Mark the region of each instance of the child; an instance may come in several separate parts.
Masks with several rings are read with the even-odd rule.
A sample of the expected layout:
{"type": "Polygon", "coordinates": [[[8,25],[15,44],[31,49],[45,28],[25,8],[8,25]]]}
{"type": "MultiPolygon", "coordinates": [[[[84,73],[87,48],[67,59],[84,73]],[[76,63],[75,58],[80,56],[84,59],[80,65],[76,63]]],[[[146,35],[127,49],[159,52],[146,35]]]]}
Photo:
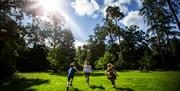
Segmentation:
{"type": "Polygon", "coordinates": [[[108,63],[107,66],[106,75],[107,73],[108,78],[111,82],[113,86],[113,88],[115,88],[115,84],[116,76],[118,76],[114,69],[112,64],[110,63],[108,63]]]}
{"type": "Polygon", "coordinates": [[[88,61],[85,61],[84,67],[83,70],[85,74],[86,83],[89,85],[89,78],[91,70],[91,64],[90,66],[88,61]]]}
{"type": "Polygon", "coordinates": [[[71,62],[70,67],[68,70],[68,79],[67,86],[70,86],[68,85],[72,86],[73,79],[74,77],[75,71],[78,71],[76,67],[75,67],[73,63],[72,64],[71,62]]]}

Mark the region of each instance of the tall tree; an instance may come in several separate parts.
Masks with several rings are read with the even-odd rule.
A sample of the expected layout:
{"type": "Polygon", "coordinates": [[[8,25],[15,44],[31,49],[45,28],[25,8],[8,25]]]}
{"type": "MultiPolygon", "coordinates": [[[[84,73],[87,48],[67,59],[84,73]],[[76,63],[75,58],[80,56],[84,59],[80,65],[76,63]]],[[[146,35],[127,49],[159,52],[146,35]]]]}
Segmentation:
{"type": "MultiPolygon", "coordinates": [[[[115,26],[114,30],[116,33],[118,37],[119,45],[119,49],[121,52],[121,40],[120,35],[121,37],[120,33],[121,35],[120,31],[121,33],[119,26],[118,25],[118,21],[124,17],[124,14],[121,12],[119,7],[117,6],[111,7],[113,6],[108,6],[108,8],[106,10],[106,20],[109,21],[115,22],[115,24],[114,28],[115,26]]],[[[113,29],[113,28],[112,26],[111,29],[111,33],[113,29]]]]}
{"type": "MultiPolygon", "coordinates": [[[[122,61],[123,60],[122,55],[122,50],[121,46],[122,48],[121,44],[122,32],[122,28],[119,27],[118,22],[118,21],[124,17],[124,14],[121,12],[119,7],[117,6],[111,7],[113,6],[108,6],[108,8],[106,10],[106,21],[112,23],[112,26],[110,26],[110,33],[114,33],[115,38],[117,36],[118,37],[119,49],[118,56],[119,54],[118,58],[119,56],[119,62],[121,60],[122,61]]],[[[113,53],[116,54],[118,53],[113,53]]]]}
{"type": "Polygon", "coordinates": [[[123,64],[120,64],[126,67],[135,68],[137,69],[138,67],[138,61],[142,58],[140,57],[144,56],[144,51],[148,49],[145,49],[144,46],[147,45],[147,36],[144,31],[139,30],[139,27],[135,25],[132,25],[128,27],[123,31],[123,38],[122,42],[123,48],[122,52],[123,60],[124,60],[123,64]]]}
{"type": "Polygon", "coordinates": [[[76,48],[76,52],[75,63],[77,64],[78,68],[83,68],[84,61],[86,60],[88,52],[88,49],[85,47],[88,45],[84,45],[82,46],[78,46],[77,50],[76,48]]]}
{"type": "Polygon", "coordinates": [[[87,55],[87,60],[91,62],[90,63],[94,68],[94,65],[95,61],[99,59],[99,57],[102,57],[103,56],[105,51],[106,51],[105,44],[105,40],[107,33],[107,31],[106,33],[104,27],[97,24],[94,29],[94,35],[90,35],[89,37],[90,37],[87,41],[89,42],[87,43],[88,51],[89,51],[87,55]]]}
{"type": "MultiPolygon", "coordinates": [[[[161,59],[163,67],[164,69],[166,66],[164,56],[163,44],[162,44],[165,40],[163,38],[165,35],[166,34],[170,31],[171,28],[172,30],[172,20],[173,22],[171,15],[170,13],[169,15],[169,10],[167,10],[166,5],[165,7],[166,3],[162,1],[164,0],[155,1],[153,0],[144,0],[143,2],[143,6],[141,10],[140,9],[140,14],[145,16],[144,17],[146,18],[147,22],[148,25],[150,26],[149,31],[153,31],[155,33],[154,36],[156,36],[157,40],[158,47],[160,55],[161,55],[161,59]]],[[[168,37],[167,38],[168,40],[168,37]]]]}
{"type": "Polygon", "coordinates": [[[71,62],[74,62],[75,53],[74,42],[74,38],[72,32],[68,29],[64,29],[66,30],[61,31],[61,36],[58,36],[58,38],[60,38],[58,43],[58,47],[56,44],[56,47],[51,50],[50,51],[48,54],[47,60],[48,59],[50,61],[51,67],[54,71],[54,72],[58,72],[58,70],[66,70],[71,62]]]}
{"type": "Polygon", "coordinates": [[[20,20],[23,18],[22,9],[22,0],[1,0],[0,3],[0,38],[0,47],[1,45],[0,52],[0,74],[2,74],[0,78],[0,79],[12,77],[12,76],[16,70],[16,63],[19,56],[18,51],[19,53],[19,48],[24,48],[24,41],[21,37],[20,34],[22,31],[23,27],[21,24],[22,21],[20,20]]]}

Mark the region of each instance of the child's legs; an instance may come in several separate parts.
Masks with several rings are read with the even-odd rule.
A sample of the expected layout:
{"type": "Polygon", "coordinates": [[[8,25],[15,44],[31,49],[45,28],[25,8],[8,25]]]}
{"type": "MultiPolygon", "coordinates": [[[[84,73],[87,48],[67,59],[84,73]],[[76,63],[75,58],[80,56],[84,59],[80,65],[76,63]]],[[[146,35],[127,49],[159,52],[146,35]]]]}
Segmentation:
{"type": "Polygon", "coordinates": [[[72,76],[70,82],[70,84],[72,84],[74,76],[72,76]]]}
{"type": "Polygon", "coordinates": [[[87,78],[87,73],[85,73],[85,78],[87,78]]]}
{"type": "Polygon", "coordinates": [[[85,77],[87,82],[89,82],[89,77],[90,73],[85,73],[85,77]]]}
{"type": "Polygon", "coordinates": [[[68,83],[72,84],[74,76],[68,76],[68,83]]]}
{"type": "Polygon", "coordinates": [[[70,80],[71,79],[69,75],[68,77],[67,86],[69,86],[70,80]]]}
{"type": "Polygon", "coordinates": [[[115,85],[115,80],[113,78],[111,81],[112,85],[115,85]]]}
{"type": "Polygon", "coordinates": [[[68,76],[68,84],[70,82],[71,78],[72,77],[68,76]]]}

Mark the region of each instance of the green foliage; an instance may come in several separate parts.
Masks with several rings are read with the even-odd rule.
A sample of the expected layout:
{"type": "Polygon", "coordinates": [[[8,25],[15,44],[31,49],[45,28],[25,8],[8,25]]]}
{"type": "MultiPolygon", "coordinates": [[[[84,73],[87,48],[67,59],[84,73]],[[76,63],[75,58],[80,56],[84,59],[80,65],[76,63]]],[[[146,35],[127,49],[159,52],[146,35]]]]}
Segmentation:
{"type": "Polygon", "coordinates": [[[140,66],[140,70],[147,70],[151,69],[152,63],[152,57],[150,55],[150,53],[149,55],[146,51],[144,55],[142,58],[142,60],[141,58],[138,62],[140,66]]]}
{"type": "Polygon", "coordinates": [[[56,50],[50,50],[48,53],[47,59],[50,63],[51,68],[55,71],[53,72],[57,72],[58,69],[60,69],[60,65],[58,64],[60,64],[58,59],[57,61],[57,59],[58,57],[56,52],[58,51],[56,50]]]}
{"type": "Polygon", "coordinates": [[[103,69],[103,71],[106,67],[107,63],[112,62],[113,59],[113,55],[111,53],[107,52],[105,52],[104,56],[99,58],[100,59],[95,62],[95,67],[98,69],[103,69]]]}
{"type": "Polygon", "coordinates": [[[17,56],[15,52],[11,48],[7,48],[3,47],[2,51],[1,49],[0,58],[0,75],[1,73],[0,79],[9,78],[11,78],[13,74],[14,74],[16,70],[16,66],[17,56]]]}
{"type": "Polygon", "coordinates": [[[107,33],[104,28],[104,27],[97,24],[94,29],[94,35],[90,35],[88,40],[87,41],[87,45],[84,45],[83,47],[82,55],[83,58],[82,61],[87,60],[88,60],[93,68],[95,68],[95,65],[94,64],[96,60],[97,60],[105,54],[103,53],[107,50],[106,49],[105,41],[107,33]],[[83,53],[87,53],[85,54],[83,54],[83,53]]]}
{"type": "Polygon", "coordinates": [[[24,46],[22,42],[24,42],[24,40],[21,40],[21,38],[18,31],[20,31],[22,30],[22,26],[17,22],[22,18],[22,14],[20,12],[21,9],[19,9],[22,3],[21,4],[21,0],[14,0],[14,2],[5,0],[1,0],[0,3],[0,37],[0,75],[1,73],[0,80],[2,80],[4,78],[11,78],[14,73],[15,73],[16,69],[16,63],[19,56],[18,51],[19,53],[20,46],[24,46]],[[12,13],[13,12],[15,13],[12,13]],[[18,17],[20,18],[17,18],[18,17]]]}
{"type": "Polygon", "coordinates": [[[47,59],[46,59],[48,51],[47,47],[43,45],[38,45],[34,48],[28,48],[28,50],[24,50],[19,53],[19,57],[20,55],[18,62],[17,60],[18,71],[25,72],[40,71],[46,71],[49,67],[49,63],[47,59]]]}
{"type": "Polygon", "coordinates": [[[72,63],[72,60],[70,60],[69,56],[65,56],[66,51],[65,53],[64,49],[60,48],[56,48],[55,50],[50,50],[48,54],[47,59],[49,60],[51,68],[52,68],[54,72],[58,72],[58,70],[66,70],[68,67],[71,61],[72,63]]]}
{"type": "MultiPolygon", "coordinates": [[[[145,19],[147,19],[147,23],[149,27],[148,32],[151,33],[152,33],[152,39],[154,42],[154,43],[152,42],[152,49],[153,53],[158,53],[159,56],[160,54],[160,60],[157,60],[159,64],[157,65],[162,65],[162,68],[168,68],[168,64],[166,63],[168,63],[172,60],[170,55],[169,58],[166,56],[165,57],[166,53],[171,53],[172,47],[170,45],[171,38],[170,36],[174,26],[174,20],[175,20],[172,16],[172,13],[173,13],[174,16],[176,16],[175,12],[172,12],[172,11],[172,7],[171,3],[176,1],[164,0],[157,1],[151,0],[144,0],[142,5],[143,5],[142,9],[140,10],[140,14],[144,16],[145,19]],[[166,8],[169,7],[170,5],[170,8],[166,8]],[[166,59],[168,58],[168,60],[166,59]]],[[[175,3],[173,7],[179,7],[179,5],[176,5],[178,2],[175,3]]],[[[176,20],[177,23],[179,26],[178,22],[180,21],[176,20]]]]}
{"type": "Polygon", "coordinates": [[[74,38],[71,31],[69,30],[63,30],[61,33],[62,35],[60,39],[61,39],[59,43],[60,43],[58,47],[51,49],[48,54],[47,59],[49,60],[51,68],[55,71],[53,72],[58,72],[58,70],[67,70],[69,66],[70,63],[74,61],[75,53],[74,42],[74,38]]]}
{"type": "Polygon", "coordinates": [[[134,25],[130,25],[132,26],[127,27],[125,31],[123,33],[122,47],[122,51],[123,67],[126,68],[137,69],[138,67],[138,60],[140,60],[143,55],[145,50],[148,50],[147,43],[147,39],[148,39],[144,32],[140,30],[139,30],[138,26],[134,25]]]}
{"type": "MultiPolygon", "coordinates": [[[[85,60],[86,60],[88,51],[86,47],[85,49],[85,44],[83,47],[79,46],[76,50],[76,54],[75,61],[77,64],[78,68],[83,68],[85,60]]],[[[88,61],[89,61],[89,60],[88,59],[88,61]]]]}

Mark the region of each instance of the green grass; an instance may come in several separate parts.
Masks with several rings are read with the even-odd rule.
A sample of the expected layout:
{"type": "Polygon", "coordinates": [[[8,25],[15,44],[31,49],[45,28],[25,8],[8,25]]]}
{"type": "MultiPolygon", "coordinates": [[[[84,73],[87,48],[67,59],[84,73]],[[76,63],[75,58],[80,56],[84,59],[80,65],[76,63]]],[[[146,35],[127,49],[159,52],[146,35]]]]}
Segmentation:
{"type": "MultiPolygon", "coordinates": [[[[119,77],[117,78],[116,83],[117,88],[112,88],[111,82],[110,82],[104,74],[104,71],[93,72],[90,78],[90,85],[88,86],[85,82],[85,81],[83,73],[77,73],[74,79],[73,86],[74,87],[70,87],[69,91],[180,91],[180,72],[178,71],[155,71],[147,73],[141,73],[138,71],[118,72],[119,77]]],[[[14,80],[10,82],[7,82],[3,84],[1,84],[0,89],[0,91],[66,91],[66,84],[67,78],[65,74],[55,74],[48,72],[44,72],[40,73],[18,73],[19,79],[14,80]]]]}

